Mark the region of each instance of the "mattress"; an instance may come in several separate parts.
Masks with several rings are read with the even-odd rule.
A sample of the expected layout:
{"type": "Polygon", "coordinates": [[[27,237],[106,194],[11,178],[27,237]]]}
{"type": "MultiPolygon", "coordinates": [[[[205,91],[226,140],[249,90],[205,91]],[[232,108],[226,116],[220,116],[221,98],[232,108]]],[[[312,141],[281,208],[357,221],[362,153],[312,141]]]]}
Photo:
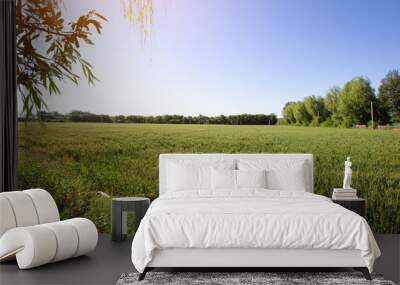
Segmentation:
{"type": "Polygon", "coordinates": [[[381,255],[368,223],[360,216],[332,202],[326,197],[306,192],[251,189],[246,190],[213,192],[186,191],[166,193],[154,201],[143,219],[135,235],[132,245],[132,261],[136,269],[141,273],[152,260],[157,250],[172,249],[290,249],[358,250],[368,269],[372,271],[374,260],[381,255]]]}

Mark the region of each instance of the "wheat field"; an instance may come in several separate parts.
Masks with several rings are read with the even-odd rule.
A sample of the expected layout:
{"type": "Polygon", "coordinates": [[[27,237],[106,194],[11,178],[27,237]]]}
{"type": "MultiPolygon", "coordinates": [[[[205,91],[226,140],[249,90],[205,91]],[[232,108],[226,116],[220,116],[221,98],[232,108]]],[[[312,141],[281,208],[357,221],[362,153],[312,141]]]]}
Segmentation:
{"type": "Polygon", "coordinates": [[[78,216],[88,217],[94,221],[101,232],[110,232],[110,199],[104,193],[110,196],[124,196],[135,195],[146,196],[154,199],[158,194],[158,157],[160,153],[176,152],[193,153],[262,153],[312,153],[314,157],[314,185],[315,193],[330,197],[333,187],[341,187],[345,156],[351,156],[353,161],[353,177],[352,186],[357,189],[360,196],[368,200],[367,219],[373,231],[377,233],[400,233],[400,132],[387,130],[317,128],[305,127],[273,126],[185,125],[121,124],[79,123],[19,123],[19,158],[18,185],[19,189],[39,187],[49,190],[55,198],[63,218],[78,216]]]}

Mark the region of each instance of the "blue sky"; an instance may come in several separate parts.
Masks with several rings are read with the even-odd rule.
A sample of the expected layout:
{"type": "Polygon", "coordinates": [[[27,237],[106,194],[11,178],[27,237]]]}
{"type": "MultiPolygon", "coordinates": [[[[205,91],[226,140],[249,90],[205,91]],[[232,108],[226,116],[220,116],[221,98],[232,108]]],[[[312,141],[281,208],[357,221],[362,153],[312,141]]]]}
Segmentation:
{"type": "Polygon", "coordinates": [[[64,0],[66,18],[73,18],[90,9],[96,9],[108,18],[101,36],[94,36],[95,46],[82,48],[82,52],[94,66],[95,72],[101,81],[93,87],[83,83],[78,87],[70,83],[61,83],[62,95],[48,97],[49,109],[65,113],[75,109],[108,114],[133,114],[154,115],[161,114],[208,115],[250,113],[274,113],[281,115],[282,108],[287,101],[299,100],[308,95],[323,95],[330,86],[341,85],[357,75],[367,76],[376,90],[380,81],[390,69],[400,69],[400,1],[394,0],[375,1],[361,0],[200,0],[154,0],[154,21],[150,37],[145,42],[138,29],[129,24],[123,13],[121,1],[93,0],[64,0]]]}

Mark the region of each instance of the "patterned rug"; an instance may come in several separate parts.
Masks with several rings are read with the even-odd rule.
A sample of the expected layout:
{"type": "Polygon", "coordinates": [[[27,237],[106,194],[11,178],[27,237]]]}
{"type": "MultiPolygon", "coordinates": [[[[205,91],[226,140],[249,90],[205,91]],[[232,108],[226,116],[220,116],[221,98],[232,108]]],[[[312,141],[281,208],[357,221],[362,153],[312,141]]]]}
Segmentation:
{"type": "Polygon", "coordinates": [[[138,273],[133,273],[123,274],[117,282],[117,285],[132,285],[141,284],[139,285],[154,284],[160,285],[169,284],[175,285],[192,284],[211,284],[216,285],[249,284],[286,285],[309,284],[348,285],[352,284],[385,285],[396,285],[392,281],[384,280],[382,276],[378,275],[372,275],[373,281],[366,280],[361,273],[357,272],[148,272],[144,280],[138,282],[138,273]]]}

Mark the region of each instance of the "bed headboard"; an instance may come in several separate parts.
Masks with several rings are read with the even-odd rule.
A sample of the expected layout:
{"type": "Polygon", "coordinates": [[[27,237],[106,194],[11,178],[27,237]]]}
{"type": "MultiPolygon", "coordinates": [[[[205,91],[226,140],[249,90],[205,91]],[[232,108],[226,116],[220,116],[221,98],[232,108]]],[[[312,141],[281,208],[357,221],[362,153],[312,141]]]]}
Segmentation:
{"type": "Polygon", "coordinates": [[[239,153],[237,154],[211,153],[197,153],[193,154],[171,153],[166,154],[160,154],[159,159],[159,196],[166,192],[167,166],[167,162],[172,161],[182,161],[186,160],[190,161],[197,160],[207,160],[211,161],[226,160],[233,159],[231,160],[244,159],[271,159],[271,161],[284,160],[292,159],[295,160],[304,160],[306,167],[306,178],[307,186],[306,191],[313,193],[313,154],[304,154],[300,153],[290,154],[275,154],[268,153],[246,154],[239,153]]]}

